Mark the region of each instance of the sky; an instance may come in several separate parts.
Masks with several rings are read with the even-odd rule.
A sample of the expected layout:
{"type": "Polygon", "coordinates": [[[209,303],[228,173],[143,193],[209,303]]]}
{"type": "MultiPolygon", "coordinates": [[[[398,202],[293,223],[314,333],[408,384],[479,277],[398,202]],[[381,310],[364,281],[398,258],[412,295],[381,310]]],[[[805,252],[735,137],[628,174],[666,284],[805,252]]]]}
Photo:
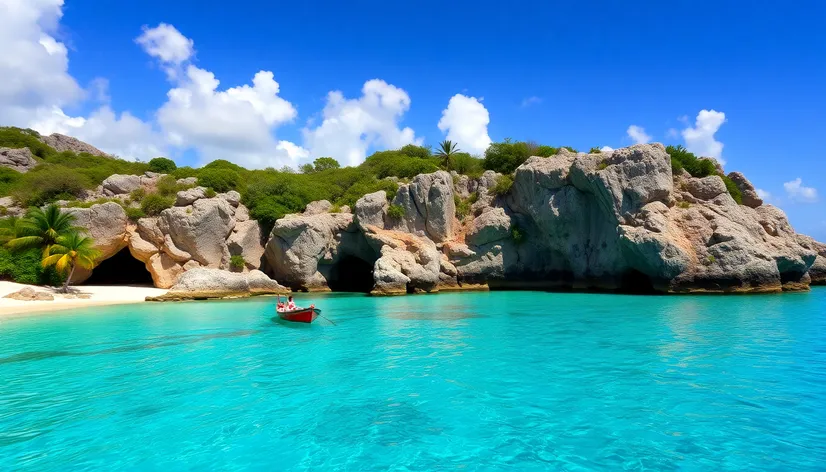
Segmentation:
{"type": "Polygon", "coordinates": [[[742,171],[771,203],[784,209],[797,230],[826,241],[826,169],[821,148],[826,131],[826,1],[631,1],[439,1],[279,1],[149,0],[100,3],[94,0],[0,0],[0,123],[69,134],[123,158],[147,160],[163,154],[183,165],[200,165],[220,157],[251,168],[295,166],[329,155],[346,165],[358,164],[370,153],[411,143],[434,145],[446,138],[458,142],[459,149],[481,155],[489,143],[509,138],[557,146],[618,148],[640,142],[680,143],[696,154],[718,158],[728,171],[742,171]]]}

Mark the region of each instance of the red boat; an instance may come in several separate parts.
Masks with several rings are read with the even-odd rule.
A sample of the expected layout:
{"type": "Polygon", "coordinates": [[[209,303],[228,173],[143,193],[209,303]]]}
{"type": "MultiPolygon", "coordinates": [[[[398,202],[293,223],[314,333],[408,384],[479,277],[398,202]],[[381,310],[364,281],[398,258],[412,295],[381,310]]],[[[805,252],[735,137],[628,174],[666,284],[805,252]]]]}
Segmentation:
{"type": "Polygon", "coordinates": [[[311,307],[308,308],[301,308],[289,311],[285,310],[277,310],[279,318],[287,321],[307,323],[312,323],[319,315],[321,310],[311,307]]]}

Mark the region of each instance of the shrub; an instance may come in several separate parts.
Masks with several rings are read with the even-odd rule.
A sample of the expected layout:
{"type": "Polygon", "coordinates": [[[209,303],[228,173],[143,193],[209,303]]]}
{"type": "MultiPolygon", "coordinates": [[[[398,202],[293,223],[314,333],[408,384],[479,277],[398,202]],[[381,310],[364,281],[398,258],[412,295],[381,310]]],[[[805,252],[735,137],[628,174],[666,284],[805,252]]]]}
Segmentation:
{"type": "Polygon", "coordinates": [[[405,214],[404,208],[400,205],[395,204],[391,204],[388,209],[387,213],[389,217],[393,219],[398,220],[403,218],[405,214]]]}
{"type": "Polygon", "coordinates": [[[409,157],[420,158],[425,159],[432,157],[431,147],[419,146],[412,144],[408,144],[399,149],[398,152],[405,155],[409,157]]]}
{"type": "Polygon", "coordinates": [[[245,168],[226,160],[220,159],[211,162],[203,166],[202,170],[209,169],[225,169],[232,170],[236,172],[243,172],[247,170],[245,168]]]}
{"type": "Polygon", "coordinates": [[[240,182],[240,177],[237,171],[227,168],[209,168],[205,167],[199,174],[198,179],[198,184],[205,187],[211,188],[217,192],[225,192],[237,189],[240,182]]]}
{"type": "Polygon", "coordinates": [[[607,160],[603,158],[597,166],[597,170],[603,170],[607,168],[608,166],[609,165],[607,160]]]}
{"type": "Polygon", "coordinates": [[[359,167],[374,175],[380,179],[387,177],[411,178],[422,173],[431,173],[439,170],[439,160],[434,158],[413,158],[398,151],[384,151],[375,153],[367,158],[359,167]]]}
{"type": "Polygon", "coordinates": [[[597,147],[592,147],[589,149],[589,153],[593,154],[596,153],[602,153],[601,149],[597,147]]]}
{"type": "Polygon", "coordinates": [[[542,157],[550,157],[558,153],[559,149],[551,146],[543,145],[538,145],[535,150],[534,155],[542,157]]]}
{"type": "Polygon", "coordinates": [[[676,203],[678,207],[684,209],[690,208],[691,204],[689,202],[685,201],[680,201],[676,203]]]}
{"type": "Polygon", "coordinates": [[[180,167],[170,173],[177,179],[181,179],[191,177],[197,177],[200,169],[195,169],[188,166],[180,167]]]}
{"type": "Polygon", "coordinates": [[[0,167],[0,196],[10,195],[9,194],[14,186],[21,178],[23,174],[12,169],[5,167],[0,167]]]}
{"type": "Polygon", "coordinates": [[[483,162],[482,159],[476,158],[467,153],[459,152],[452,156],[452,169],[458,173],[474,177],[481,175],[484,170],[483,162]]]}
{"type": "Polygon", "coordinates": [[[472,192],[469,197],[465,199],[460,199],[457,194],[454,196],[456,211],[456,216],[461,220],[470,214],[471,206],[476,202],[478,198],[478,194],[476,192],[472,192]]]}
{"type": "Polygon", "coordinates": [[[217,194],[217,192],[211,188],[207,188],[204,193],[205,197],[208,198],[212,198],[216,196],[217,194]]]}
{"type": "Polygon", "coordinates": [[[524,240],[525,236],[521,229],[516,225],[511,226],[511,237],[514,241],[517,244],[521,244],[524,240]]]}
{"type": "Polygon", "coordinates": [[[676,174],[684,169],[694,177],[704,177],[716,174],[717,170],[713,162],[707,159],[698,159],[694,154],[689,152],[682,146],[667,146],[666,151],[671,158],[672,166],[672,172],[676,174]]]}
{"type": "Polygon", "coordinates": [[[168,174],[176,170],[177,166],[173,160],[167,158],[161,157],[151,159],[148,163],[148,170],[153,172],[160,173],[168,174]]]}
{"type": "Polygon", "coordinates": [[[326,170],[339,169],[340,165],[338,161],[330,157],[321,157],[314,160],[312,164],[303,164],[300,168],[301,173],[308,174],[318,172],[322,172],[326,170]]]}
{"type": "Polygon", "coordinates": [[[48,285],[57,286],[63,284],[63,277],[55,271],[54,267],[43,268],[41,263],[42,257],[42,251],[38,248],[17,252],[11,251],[5,247],[0,246],[0,279],[10,280],[18,283],[40,285],[48,285]]]}
{"type": "Polygon", "coordinates": [[[40,135],[36,131],[29,129],[24,129],[12,127],[4,127],[0,129],[0,147],[15,148],[19,148],[28,147],[36,157],[44,158],[57,152],[52,148],[39,140],[40,135]]]}
{"type": "Polygon", "coordinates": [[[142,201],[140,208],[145,215],[150,216],[155,216],[159,214],[164,210],[173,206],[174,202],[174,197],[164,196],[156,193],[146,194],[142,201]]]}
{"type": "Polygon", "coordinates": [[[139,202],[146,196],[146,190],[142,187],[141,187],[134,190],[130,193],[130,197],[129,197],[132,201],[139,202]]]}
{"type": "Polygon", "coordinates": [[[485,152],[484,163],[485,169],[493,170],[500,173],[506,174],[510,174],[530,157],[531,149],[527,143],[523,142],[514,142],[507,138],[504,142],[491,144],[485,152]]]}
{"type": "Polygon", "coordinates": [[[230,265],[233,269],[237,270],[241,270],[245,267],[246,263],[245,259],[240,255],[232,255],[230,259],[230,265]]]}
{"type": "Polygon", "coordinates": [[[724,182],[728,192],[732,197],[738,204],[742,204],[742,192],[733,180],[727,176],[722,174],[719,174],[724,182]]]}
{"type": "Polygon", "coordinates": [[[512,187],[514,182],[513,178],[509,175],[503,175],[497,179],[496,185],[492,188],[490,190],[492,194],[498,196],[502,196],[506,194],[510,191],[512,187]]]}
{"type": "Polygon", "coordinates": [[[59,166],[50,166],[39,166],[23,175],[15,186],[13,193],[16,200],[24,206],[41,206],[47,203],[62,199],[71,200],[82,196],[85,192],[86,182],[84,178],[77,173],[59,166]]]}
{"type": "Polygon", "coordinates": [[[158,193],[163,196],[172,196],[176,195],[178,191],[183,190],[185,186],[177,184],[176,178],[170,175],[166,175],[157,180],[156,187],[158,193]]]}
{"type": "Polygon", "coordinates": [[[125,207],[124,209],[127,216],[131,221],[136,221],[146,216],[142,208],[134,207],[125,207]]]}

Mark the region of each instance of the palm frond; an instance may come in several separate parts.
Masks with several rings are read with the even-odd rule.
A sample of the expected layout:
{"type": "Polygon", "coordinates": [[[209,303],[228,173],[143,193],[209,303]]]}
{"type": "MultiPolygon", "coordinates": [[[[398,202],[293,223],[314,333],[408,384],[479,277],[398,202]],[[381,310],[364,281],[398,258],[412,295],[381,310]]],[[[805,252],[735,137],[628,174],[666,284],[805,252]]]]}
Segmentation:
{"type": "Polygon", "coordinates": [[[19,237],[12,239],[6,243],[7,247],[13,250],[24,250],[42,246],[44,240],[41,236],[31,235],[29,236],[25,236],[19,237]]]}

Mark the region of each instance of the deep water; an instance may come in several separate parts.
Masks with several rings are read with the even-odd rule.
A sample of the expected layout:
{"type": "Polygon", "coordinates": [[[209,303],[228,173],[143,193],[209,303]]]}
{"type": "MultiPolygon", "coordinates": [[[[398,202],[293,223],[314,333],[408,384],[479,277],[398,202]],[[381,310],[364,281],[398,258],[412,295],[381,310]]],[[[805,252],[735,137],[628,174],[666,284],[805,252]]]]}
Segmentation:
{"type": "Polygon", "coordinates": [[[822,471],[826,462],[826,288],[808,293],[738,296],[636,296],[518,292],[468,293],[379,298],[356,295],[301,296],[298,303],[316,302],[336,325],[321,319],[309,327],[272,320],[274,300],[129,305],[50,315],[36,315],[0,320],[0,470],[393,470],[416,471],[455,470],[649,470],[672,471],[747,470],[822,471]]]}

